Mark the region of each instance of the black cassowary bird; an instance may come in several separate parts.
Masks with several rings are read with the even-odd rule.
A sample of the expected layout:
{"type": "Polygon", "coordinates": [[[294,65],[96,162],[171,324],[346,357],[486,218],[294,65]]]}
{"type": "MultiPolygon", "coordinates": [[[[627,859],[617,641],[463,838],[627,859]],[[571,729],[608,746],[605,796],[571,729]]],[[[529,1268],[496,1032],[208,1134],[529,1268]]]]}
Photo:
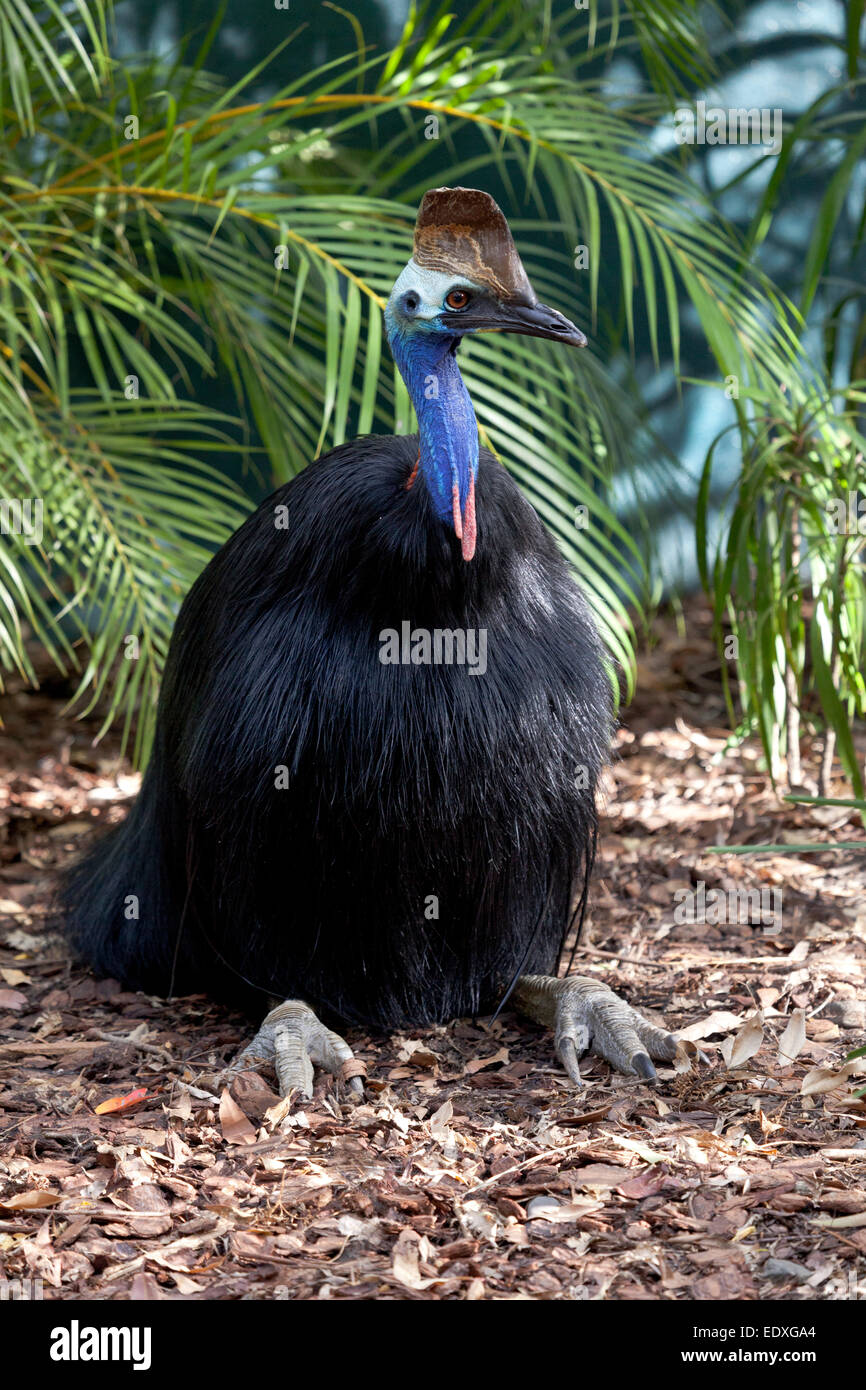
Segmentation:
{"type": "Polygon", "coordinates": [[[537,301],[498,205],[483,191],[447,187],[426,194],[418,216],[413,252],[384,310],[388,339],[419,418],[418,436],[361,438],[322,457],[264,502],[211,561],[182,604],[162,686],[153,757],[129,817],[68,876],[61,896],[73,942],[95,969],[158,995],[201,990],[250,1010],[266,996],[283,998],[234,1067],[273,1062],[281,1091],[310,1090],[315,1063],[362,1087],[363,1066],[317,1016],[382,1027],[419,1024],[493,1009],[513,986],[518,1006],[555,1030],[556,1051],[576,1083],[579,1056],[590,1048],[623,1071],[653,1077],[651,1057],[670,1059],[675,1044],[596,980],[553,977],[575,906],[583,911],[596,834],[595,787],[611,734],[610,686],[599,641],[585,601],[549,533],[495,456],[479,448],[476,421],[455,355],[464,334],[482,331],[518,332],[580,347],[586,339],[570,321],[537,301]]]}

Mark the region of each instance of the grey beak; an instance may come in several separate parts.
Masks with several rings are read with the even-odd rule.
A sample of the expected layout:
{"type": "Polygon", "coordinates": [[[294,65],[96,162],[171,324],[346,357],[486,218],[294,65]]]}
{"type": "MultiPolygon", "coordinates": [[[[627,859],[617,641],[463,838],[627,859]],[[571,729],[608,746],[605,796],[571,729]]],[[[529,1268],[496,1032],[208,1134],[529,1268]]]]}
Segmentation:
{"type": "Polygon", "coordinates": [[[487,302],[475,312],[470,305],[469,310],[445,312],[441,316],[442,321],[457,333],[480,332],[502,332],[550,339],[570,346],[581,347],[587,344],[586,336],[569,320],[556,310],[540,303],[531,306],[519,303],[492,304],[487,302]]]}

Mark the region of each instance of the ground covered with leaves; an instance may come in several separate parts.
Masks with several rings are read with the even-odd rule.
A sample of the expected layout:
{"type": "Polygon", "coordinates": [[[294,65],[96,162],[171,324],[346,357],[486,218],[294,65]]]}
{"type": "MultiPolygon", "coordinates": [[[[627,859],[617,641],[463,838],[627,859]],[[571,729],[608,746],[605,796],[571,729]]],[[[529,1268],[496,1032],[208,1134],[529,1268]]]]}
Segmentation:
{"type": "Polygon", "coordinates": [[[704,611],[695,604],[684,637],[666,620],[641,660],[640,696],[624,714],[605,790],[602,835],[589,921],[573,968],[598,977],[702,1050],[704,1057],[662,1071],[654,1089],[585,1060],[583,1090],[572,1091],[545,1035],[514,1013],[387,1037],[348,1034],[370,1071],[367,1099],[357,1104],[330,1078],[319,1077],[312,1102],[287,1105],[247,1074],[226,1092],[213,1077],[250,1033],[250,1023],[199,996],[164,1002],[94,978],[74,962],[47,922],[53,877],[96,827],[122,817],[138,785],[110,738],[93,747],[94,725],[65,718],[61,690],[12,687],[5,698],[0,750],[0,1280],[38,1280],[49,1299],[830,1299],[866,1297],[866,1113],[858,1067],[843,1059],[866,1040],[866,851],[718,856],[710,845],[862,841],[862,826],[842,808],[784,806],[772,792],[753,743],[725,752],[729,735],[704,611]]]}

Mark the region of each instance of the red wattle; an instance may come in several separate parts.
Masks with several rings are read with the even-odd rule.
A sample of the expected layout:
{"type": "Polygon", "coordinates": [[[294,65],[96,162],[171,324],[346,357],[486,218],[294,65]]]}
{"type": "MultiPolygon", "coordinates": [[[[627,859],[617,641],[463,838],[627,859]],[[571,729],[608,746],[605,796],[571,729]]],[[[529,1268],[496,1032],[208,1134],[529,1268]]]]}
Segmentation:
{"type": "Polygon", "coordinates": [[[454,531],[458,539],[462,539],[463,533],[463,527],[460,509],[459,488],[457,483],[453,484],[452,496],[453,518],[454,531]]]}
{"type": "Polygon", "coordinates": [[[465,561],[471,560],[475,554],[477,530],[476,526],[474,478],[470,476],[469,488],[463,521],[462,554],[465,561]]]}

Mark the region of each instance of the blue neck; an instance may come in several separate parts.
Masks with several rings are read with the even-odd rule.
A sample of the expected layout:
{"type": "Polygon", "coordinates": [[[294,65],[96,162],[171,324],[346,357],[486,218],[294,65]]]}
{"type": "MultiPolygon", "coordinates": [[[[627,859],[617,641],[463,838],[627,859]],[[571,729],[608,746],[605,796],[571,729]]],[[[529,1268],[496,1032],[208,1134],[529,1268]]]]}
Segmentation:
{"type": "Polygon", "coordinates": [[[452,339],[430,330],[401,331],[388,324],[388,336],[392,352],[418,417],[420,438],[420,466],[438,518],[452,525],[454,513],[454,486],[458,489],[460,515],[464,518],[470,492],[474,487],[478,466],[478,436],[476,419],[469,395],[458,368],[456,356],[450,349],[452,339]]]}

